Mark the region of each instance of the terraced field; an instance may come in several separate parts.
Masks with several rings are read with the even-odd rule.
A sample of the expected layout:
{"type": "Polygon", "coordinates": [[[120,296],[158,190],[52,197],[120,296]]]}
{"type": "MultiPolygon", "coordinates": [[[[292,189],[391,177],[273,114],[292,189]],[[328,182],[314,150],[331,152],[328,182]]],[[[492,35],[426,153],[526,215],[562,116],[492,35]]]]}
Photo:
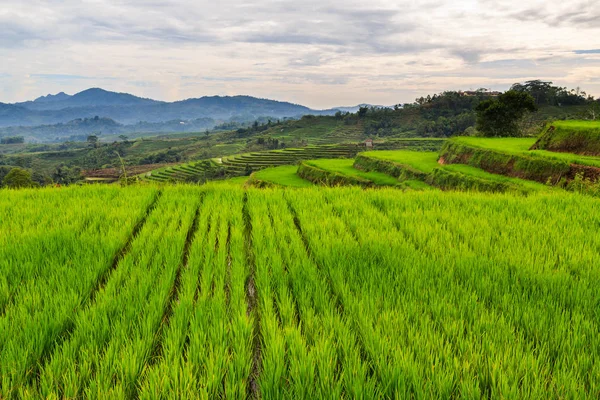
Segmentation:
{"type": "Polygon", "coordinates": [[[528,196],[433,191],[416,192],[393,189],[325,188],[243,190],[223,183],[198,186],[74,187],[0,192],[0,398],[230,399],[415,398],[563,399],[568,398],[597,399],[600,394],[600,322],[598,312],[600,279],[598,222],[600,215],[597,198],[567,193],[535,193],[528,196]]]}
{"type": "Polygon", "coordinates": [[[350,144],[346,145],[320,146],[311,146],[302,148],[277,150],[268,152],[244,154],[237,156],[227,157],[222,159],[222,165],[230,171],[237,171],[241,173],[248,167],[254,170],[276,166],[295,164],[299,161],[323,158],[353,158],[358,152],[365,148],[355,144],[350,144]]]}
{"type": "MultiPolygon", "coordinates": [[[[353,158],[361,151],[365,150],[364,144],[349,143],[345,144],[310,146],[305,147],[250,153],[209,160],[161,169],[143,175],[142,178],[159,182],[178,181],[190,181],[197,182],[216,177],[223,178],[244,175],[266,168],[287,165],[294,165],[303,160],[343,158],[353,158]]],[[[440,150],[446,140],[440,139],[394,139],[380,143],[376,143],[376,148],[381,150],[388,149],[409,148],[423,150],[440,150]]]]}
{"type": "Polygon", "coordinates": [[[313,185],[313,183],[303,179],[297,174],[298,166],[296,165],[286,165],[283,166],[268,168],[261,170],[253,174],[251,179],[256,180],[255,185],[259,186],[263,183],[269,185],[275,185],[287,187],[309,187],[313,185]]]}
{"type": "Polygon", "coordinates": [[[472,166],[461,164],[450,164],[442,165],[438,164],[439,153],[402,151],[385,151],[361,153],[355,163],[355,167],[369,171],[371,170],[389,174],[402,180],[409,179],[419,179],[431,185],[444,189],[474,190],[503,192],[507,191],[530,192],[551,190],[547,186],[536,182],[490,173],[472,166]]]}
{"type": "Polygon", "coordinates": [[[206,176],[209,172],[217,168],[217,164],[211,160],[202,161],[164,168],[152,171],[142,175],[143,178],[153,181],[158,182],[187,181],[197,179],[199,180],[206,176]]]}

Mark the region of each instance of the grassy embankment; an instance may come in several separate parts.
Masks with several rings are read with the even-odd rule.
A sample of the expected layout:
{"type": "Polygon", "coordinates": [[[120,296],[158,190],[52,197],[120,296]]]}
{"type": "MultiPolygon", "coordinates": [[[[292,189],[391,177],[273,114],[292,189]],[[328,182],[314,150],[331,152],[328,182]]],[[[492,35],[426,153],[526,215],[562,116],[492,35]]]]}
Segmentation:
{"type": "Polygon", "coordinates": [[[541,190],[547,190],[546,186],[533,182],[489,173],[481,169],[466,165],[440,165],[438,162],[439,154],[431,152],[389,151],[371,152],[362,153],[356,158],[355,167],[368,171],[378,171],[395,177],[401,180],[410,179],[418,179],[436,187],[443,189],[475,190],[496,192],[515,191],[525,193],[541,190]]]}
{"type": "Polygon", "coordinates": [[[575,179],[578,175],[593,182],[600,178],[600,158],[567,153],[552,152],[545,150],[528,150],[534,144],[534,139],[517,139],[513,138],[485,139],[460,137],[447,142],[441,153],[441,158],[444,163],[451,163],[466,164],[492,173],[526,179],[544,183],[549,183],[563,185],[575,179]]]}
{"type": "Polygon", "coordinates": [[[532,149],[546,150],[554,152],[562,152],[575,153],[583,155],[600,156],[600,121],[555,121],[547,125],[537,142],[533,145],[532,149]]]}

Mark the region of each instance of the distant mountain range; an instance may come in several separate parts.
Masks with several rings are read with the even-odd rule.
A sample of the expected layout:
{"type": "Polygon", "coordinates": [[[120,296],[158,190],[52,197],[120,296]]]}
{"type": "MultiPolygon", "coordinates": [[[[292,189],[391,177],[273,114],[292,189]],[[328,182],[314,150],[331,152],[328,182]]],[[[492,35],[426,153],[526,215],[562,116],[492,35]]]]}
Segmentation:
{"type": "Polygon", "coordinates": [[[93,133],[116,134],[139,132],[186,132],[210,129],[221,124],[231,122],[244,123],[266,118],[280,119],[287,118],[299,118],[305,115],[333,115],[338,111],[355,113],[364,104],[353,107],[342,107],[326,110],[316,110],[296,104],[246,96],[218,96],[195,98],[173,102],[165,102],[135,96],[131,94],[112,92],[97,88],[92,88],[73,95],[62,92],[40,97],[32,101],[10,104],[0,103],[0,136],[24,136],[27,141],[57,141],[70,140],[93,133]]]}
{"type": "Polygon", "coordinates": [[[31,126],[64,123],[77,119],[100,117],[114,119],[117,123],[130,125],[145,122],[152,123],[179,120],[185,121],[203,118],[210,118],[216,121],[226,121],[234,117],[238,120],[252,121],[259,117],[265,116],[274,118],[297,117],[309,114],[318,115],[330,115],[339,110],[313,110],[307,107],[290,103],[244,96],[223,97],[219,96],[195,98],[176,102],[165,102],[142,98],[126,93],[118,93],[95,88],[72,95],[62,93],[40,97],[36,100],[12,104],[0,104],[0,127],[17,126],[31,126]]]}

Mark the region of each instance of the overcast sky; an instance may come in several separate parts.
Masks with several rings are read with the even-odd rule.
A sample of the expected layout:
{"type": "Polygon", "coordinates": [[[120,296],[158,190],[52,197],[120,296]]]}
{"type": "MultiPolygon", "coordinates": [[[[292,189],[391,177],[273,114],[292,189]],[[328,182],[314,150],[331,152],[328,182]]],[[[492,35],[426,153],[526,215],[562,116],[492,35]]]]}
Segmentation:
{"type": "Polygon", "coordinates": [[[445,90],[487,88],[506,90],[512,83],[537,78],[546,79],[570,88],[579,87],[600,97],[600,7],[597,0],[442,0],[405,1],[261,0],[243,1],[221,0],[0,0],[0,102],[16,102],[62,91],[72,94],[92,86],[168,101],[208,95],[229,95],[244,94],[294,102],[318,108],[366,103],[387,105],[413,101],[415,97],[445,90]]]}

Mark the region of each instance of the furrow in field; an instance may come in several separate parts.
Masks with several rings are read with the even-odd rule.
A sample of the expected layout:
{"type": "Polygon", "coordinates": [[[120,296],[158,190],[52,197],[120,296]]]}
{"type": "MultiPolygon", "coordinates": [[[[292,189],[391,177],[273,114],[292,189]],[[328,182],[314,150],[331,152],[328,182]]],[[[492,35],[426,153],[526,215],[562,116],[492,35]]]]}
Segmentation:
{"type": "Polygon", "coordinates": [[[203,202],[206,193],[202,192],[200,196],[200,200],[193,219],[193,222],[187,233],[180,264],[177,269],[174,281],[165,306],[161,323],[158,330],[155,335],[155,343],[151,354],[148,360],[148,365],[154,365],[163,355],[164,338],[165,332],[168,329],[170,321],[174,311],[175,305],[179,300],[180,294],[181,276],[189,267],[190,247],[197,231],[203,202]]]}
{"type": "MultiPolygon", "coordinates": [[[[287,199],[282,202],[280,208],[285,209],[293,231],[288,233],[290,240],[298,242],[298,251],[302,251],[293,258],[303,257],[307,258],[308,265],[312,265],[314,283],[320,286],[325,285],[316,292],[326,297],[314,304],[330,303],[334,308],[329,310],[325,307],[321,306],[317,311],[329,316],[321,321],[326,332],[333,333],[333,337],[337,347],[337,359],[333,376],[340,376],[343,390],[349,397],[377,397],[383,394],[382,389],[381,378],[373,367],[374,363],[361,340],[360,335],[355,335],[355,315],[346,293],[348,291],[344,276],[337,271],[325,267],[317,257],[304,226],[307,221],[307,210],[312,207],[298,197],[286,195],[287,199]]],[[[308,217],[320,219],[324,223],[325,214],[308,217]]],[[[302,296],[301,287],[295,287],[295,294],[302,296]]],[[[320,244],[328,246],[326,236],[319,236],[325,241],[320,244]]],[[[331,216],[330,211],[324,211],[331,216]]],[[[308,268],[305,263],[303,269],[308,268]]]]}
{"type": "MultiPolygon", "coordinates": [[[[99,292],[104,288],[111,275],[118,266],[119,262],[125,257],[130,250],[133,242],[146,223],[149,215],[155,210],[159,200],[162,195],[162,191],[158,190],[156,193],[151,203],[146,210],[142,218],[137,222],[123,247],[116,253],[110,267],[99,276],[99,278],[93,287],[90,292],[89,299],[90,303],[94,301],[97,294],[99,292]]],[[[80,306],[85,307],[85,303],[80,306]]]]}
{"type": "Polygon", "coordinates": [[[193,225],[188,232],[183,253],[184,267],[181,271],[177,298],[173,300],[169,324],[164,326],[163,334],[161,338],[161,352],[148,363],[143,375],[138,382],[138,397],[144,399],[167,398],[192,398],[199,395],[195,385],[196,380],[188,362],[187,352],[190,342],[191,321],[199,294],[200,279],[204,263],[205,251],[213,251],[205,246],[213,232],[210,225],[211,219],[211,212],[217,204],[214,193],[209,191],[203,194],[203,200],[195,215],[193,225]]]}
{"type": "Polygon", "coordinates": [[[252,222],[250,212],[248,208],[248,192],[244,194],[242,213],[243,212],[245,246],[246,261],[249,267],[249,274],[246,285],[247,309],[248,316],[253,316],[254,320],[253,339],[252,364],[250,375],[248,379],[248,397],[254,399],[260,398],[260,389],[258,381],[261,370],[262,359],[261,350],[261,329],[260,310],[258,307],[258,300],[255,281],[256,271],[256,267],[255,256],[253,250],[252,222]]]}
{"type": "Polygon", "coordinates": [[[344,314],[344,305],[339,293],[336,289],[336,285],[331,276],[314,257],[307,234],[304,231],[296,210],[289,200],[287,202],[287,206],[293,218],[294,225],[303,244],[306,253],[308,257],[322,273],[325,278],[328,285],[329,291],[333,295],[333,300],[340,314],[344,314]]]}
{"type": "Polygon", "coordinates": [[[229,308],[231,300],[231,288],[232,284],[231,280],[232,270],[232,263],[233,263],[231,251],[231,229],[232,231],[231,222],[232,221],[228,221],[226,248],[227,253],[226,266],[225,284],[223,289],[225,294],[225,298],[228,310],[230,312],[229,308]]]}

